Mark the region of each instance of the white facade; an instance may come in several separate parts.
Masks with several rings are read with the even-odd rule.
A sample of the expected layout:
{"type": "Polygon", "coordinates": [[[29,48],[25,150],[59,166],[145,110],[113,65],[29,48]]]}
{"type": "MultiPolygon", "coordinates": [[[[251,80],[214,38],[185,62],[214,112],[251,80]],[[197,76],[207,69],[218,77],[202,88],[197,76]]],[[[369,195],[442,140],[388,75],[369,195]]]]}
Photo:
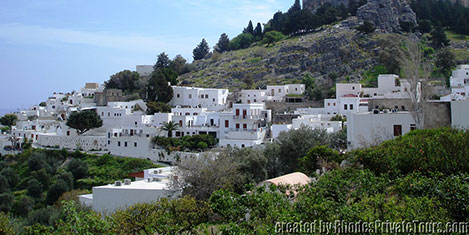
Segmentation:
{"type": "Polygon", "coordinates": [[[455,128],[465,129],[468,130],[469,128],[469,101],[465,100],[467,101],[452,101],[451,104],[451,117],[452,127],[455,128]]]}
{"type": "Polygon", "coordinates": [[[280,102],[284,101],[285,97],[289,95],[300,95],[304,94],[305,90],[305,84],[288,84],[286,85],[268,85],[265,90],[242,90],[240,93],[239,101],[244,104],[257,103],[262,103],[268,101],[280,102]]]}
{"type": "Polygon", "coordinates": [[[384,141],[406,134],[416,127],[414,119],[409,112],[399,112],[391,113],[393,112],[375,114],[366,112],[368,113],[353,113],[347,117],[347,138],[349,150],[376,145],[384,141]]]}
{"type": "Polygon", "coordinates": [[[451,94],[448,95],[440,98],[441,100],[446,101],[452,101],[469,100],[469,65],[459,65],[456,70],[453,71],[450,80],[451,94]]]}
{"type": "Polygon", "coordinates": [[[91,205],[94,211],[109,215],[119,209],[124,209],[137,203],[148,203],[157,201],[163,198],[175,199],[181,195],[182,190],[171,190],[167,185],[170,180],[172,180],[172,173],[175,168],[173,167],[165,167],[167,168],[150,169],[145,171],[145,179],[143,180],[125,183],[125,181],[116,184],[93,187],[93,194],[83,195],[79,196],[80,201],[85,204],[91,205]]]}
{"type": "Polygon", "coordinates": [[[228,89],[211,89],[207,88],[185,87],[173,86],[173,97],[170,103],[174,106],[207,108],[209,110],[218,111],[222,110],[226,108],[226,104],[229,92],[228,89]]]}

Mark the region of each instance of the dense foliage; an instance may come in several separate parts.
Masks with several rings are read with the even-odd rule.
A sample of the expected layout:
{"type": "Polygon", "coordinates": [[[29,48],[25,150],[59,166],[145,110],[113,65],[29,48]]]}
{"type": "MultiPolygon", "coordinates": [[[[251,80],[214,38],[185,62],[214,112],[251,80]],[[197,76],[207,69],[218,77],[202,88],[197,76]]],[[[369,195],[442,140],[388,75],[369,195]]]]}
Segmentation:
{"type": "Polygon", "coordinates": [[[109,80],[104,82],[106,90],[107,89],[120,89],[124,92],[131,92],[135,91],[140,88],[139,87],[139,81],[140,77],[138,73],[134,71],[126,70],[119,72],[111,76],[109,80]]]}
{"type": "Polygon", "coordinates": [[[216,138],[210,135],[195,135],[191,136],[185,136],[178,138],[166,137],[162,137],[158,136],[153,138],[153,142],[169,151],[203,151],[214,147],[217,142],[216,138]]]}
{"type": "MultiPolygon", "coordinates": [[[[153,163],[146,160],[117,157],[106,155],[98,156],[85,154],[78,152],[70,153],[64,150],[59,151],[31,149],[17,155],[8,155],[1,158],[0,167],[0,181],[2,185],[0,193],[0,211],[7,213],[15,220],[15,227],[31,225],[51,226],[58,222],[65,211],[61,211],[58,201],[63,200],[76,200],[77,192],[85,193],[94,186],[103,185],[129,177],[129,173],[155,167],[153,163]]],[[[0,213],[0,232],[5,228],[1,228],[4,219],[0,213]]]]}
{"type": "Polygon", "coordinates": [[[469,23],[467,20],[469,17],[469,8],[466,8],[456,1],[453,3],[455,1],[432,0],[416,0],[411,2],[411,6],[414,11],[419,19],[419,24],[424,21],[424,27],[428,29],[428,23],[434,26],[438,26],[447,27],[456,32],[462,34],[469,34],[469,23]]]}
{"type": "MultiPolygon", "coordinates": [[[[29,213],[27,223],[23,223],[21,217],[13,216],[24,208],[30,208],[34,200],[25,200],[20,204],[19,195],[3,194],[0,208],[9,209],[7,213],[0,212],[0,232],[8,234],[16,233],[51,234],[137,234],[160,233],[172,234],[181,233],[208,234],[249,234],[255,231],[259,234],[275,234],[275,223],[294,221],[312,222],[319,220],[333,222],[337,220],[373,222],[377,220],[397,222],[406,221],[427,221],[442,222],[455,221],[468,222],[469,214],[469,168],[467,164],[468,148],[468,132],[450,129],[416,130],[404,136],[384,143],[376,147],[354,151],[340,158],[344,157],[353,163],[346,167],[338,167],[318,177],[317,181],[302,187],[294,187],[274,186],[254,188],[250,182],[257,183],[265,179],[267,172],[264,167],[270,163],[255,149],[233,149],[221,154],[220,161],[207,159],[205,165],[195,165],[194,168],[199,170],[190,176],[191,182],[187,195],[182,198],[170,201],[164,199],[158,202],[135,205],[105,217],[82,208],[72,202],[64,202],[58,207],[42,207],[29,213]],[[293,189],[296,193],[293,199],[290,193],[293,189]],[[15,201],[12,205],[8,205],[7,201],[15,201]],[[10,199],[18,196],[18,200],[10,199]]],[[[337,153],[324,146],[318,146],[309,151],[307,161],[325,157],[334,162],[339,161],[337,153]]],[[[108,160],[92,158],[108,166],[110,156],[108,160]]],[[[317,167],[309,163],[300,167],[311,169],[317,167]]],[[[6,178],[11,178],[11,170],[6,170],[6,178]]],[[[18,166],[10,166],[16,170],[18,166]]],[[[62,154],[56,151],[56,155],[62,154]]]]}
{"type": "Polygon", "coordinates": [[[4,125],[5,126],[11,127],[11,126],[15,125],[17,118],[17,116],[13,114],[8,114],[4,115],[4,116],[0,118],[0,124],[4,125]]]}
{"type": "Polygon", "coordinates": [[[68,118],[66,124],[69,127],[77,130],[78,134],[82,134],[92,129],[101,127],[103,122],[96,112],[95,110],[82,110],[84,111],[76,112],[72,113],[68,118]]]}
{"type": "Polygon", "coordinates": [[[147,88],[147,98],[149,102],[155,101],[164,103],[168,103],[172,98],[173,94],[173,90],[169,83],[173,80],[173,82],[177,78],[177,74],[173,74],[176,72],[166,68],[162,68],[164,69],[159,69],[153,72],[149,80],[147,88]]]}

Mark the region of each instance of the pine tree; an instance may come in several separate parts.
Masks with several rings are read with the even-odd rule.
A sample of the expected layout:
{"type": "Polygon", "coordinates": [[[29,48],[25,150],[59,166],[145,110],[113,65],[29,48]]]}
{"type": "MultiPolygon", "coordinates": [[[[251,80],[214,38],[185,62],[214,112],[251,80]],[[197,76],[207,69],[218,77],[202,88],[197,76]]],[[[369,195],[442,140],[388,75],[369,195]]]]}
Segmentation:
{"type": "Polygon", "coordinates": [[[222,53],[229,50],[229,46],[230,40],[227,34],[226,33],[222,33],[220,37],[217,44],[216,45],[215,50],[220,53],[222,53]]]}
{"type": "Polygon", "coordinates": [[[165,75],[161,70],[156,70],[152,75],[148,83],[147,92],[147,97],[149,101],[156,101],[160,102],[167,103],[172,99],[173,94],[173,90],[171,86],[169,86],[168,82],[165,75]]]}
{"type": "Polygon", "coordinates": [[[255,29],[254,30],[254,36],[259,37],[263,36],[262,35],[262,27],[260,23],[257,23],[257,25],[255,29]]]}
{"type": "Polygon", "coordinates": [[[201,43],[193,50],[193,56],[194,60],[199,60],[204,59],[206,55],[210,52],[210,48],[208,44],[205,39],[202,39],[201,43]]]}
{"type": "Polygon", "coordinates": [[[162,52],[162,53],[158,55],[156,65],[155,63],[154,68],[155,70],[161,68],[168,68],[171,62],[168,56],[165,52],[162,52]]]}
{"type": "Polygon", "coordinates": [[[449,45],[449,41],[443,28],[444,27],[438,26],[431,32],[431,39],[433,43],[436,48],[445,47],[449,45]]]}
{"type": "Polygon", "coordinates": [[[295,0],[295,2],[292,6],[288,11],[289,14],[301,11],[301,7],[300,2],[299,0],[295,0]]]}
{"type": "Polygon", "coordinates": [[[247,29],[246,27],[243,31],[243,33],[253,34],[254,33],[254,29],[251,19],[248,24],[247,29]]]}

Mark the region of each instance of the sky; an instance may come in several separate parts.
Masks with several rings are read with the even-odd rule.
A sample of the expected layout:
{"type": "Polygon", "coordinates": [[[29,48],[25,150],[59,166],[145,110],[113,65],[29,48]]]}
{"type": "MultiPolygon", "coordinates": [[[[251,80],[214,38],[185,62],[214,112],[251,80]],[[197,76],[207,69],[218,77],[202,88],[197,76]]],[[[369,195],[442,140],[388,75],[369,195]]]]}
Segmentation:
{"type": "Polygon", "coordinates": [[[80,89],[87,82],[95,82],[102,83],[113,74],[126,69],[135,70],[136,65],[154,64],[159,53],[166,52],[171,59],[179,53],[187,59],[192,59],[192,50],[204,37],[212,48],[215,45],[221,33],[227,33],[231,39],[240,33],[249,21],[266,23],[276,11],[285,11],[293,4],[294,0],[74,0],[0,0],[0,110],[13,110],[26,108],[44,101],[55,92],[69,92],[80,89]]]}

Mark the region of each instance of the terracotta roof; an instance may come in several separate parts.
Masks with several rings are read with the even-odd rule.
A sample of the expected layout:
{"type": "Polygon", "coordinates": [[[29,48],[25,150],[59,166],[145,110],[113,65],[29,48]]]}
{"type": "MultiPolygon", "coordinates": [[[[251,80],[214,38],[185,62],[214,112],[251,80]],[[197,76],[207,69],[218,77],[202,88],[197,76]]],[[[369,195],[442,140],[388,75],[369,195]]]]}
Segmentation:
{"type": "Polygon", "coordinates": [[[135,172],[130,174],[129,176],[131,177],[140,178],[144,178],[144,171],[140,171],[142,172],[135,172]]]}
{"type": "Polygon", "coordinates": [[[308,184],[312,181],[311,180],[308,176],[300,172],[297,172],[289,174],[286,175],[271,179],[266,180],[260,183],[260,185],[264,185],[269,183],[277,185],[304,185],[308,184]]]}

